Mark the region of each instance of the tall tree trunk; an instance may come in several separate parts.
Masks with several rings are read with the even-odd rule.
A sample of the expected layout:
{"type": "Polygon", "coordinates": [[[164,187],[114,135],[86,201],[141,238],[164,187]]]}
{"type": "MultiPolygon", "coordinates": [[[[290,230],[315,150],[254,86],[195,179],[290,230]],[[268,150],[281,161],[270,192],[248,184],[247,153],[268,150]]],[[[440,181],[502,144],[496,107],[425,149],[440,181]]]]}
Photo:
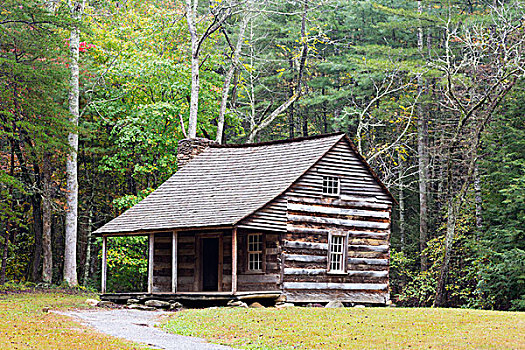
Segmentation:
{"type": "Polygon", "coordinates": [[[32,264],[31,275],[32,281],[37,282],[39,281],[41,276],[39,272],[42,258],[42,199],[40,194],[33,194],[30,198],[32,208],[33,218],[34,243],[33,256],[33,260],[32,264]]]}
{"type": "MultiPolygon", "coordinates": [[[[308,8],[308,0],[305,0],[304,5],[303,15],[301,25],[301,38],[303,42],[303,50],[306,51],[308,47],[306,36],[306,19],[308,8]]],[[[303,114],[303,120],[302,131],[303,137],[307,137],[308,135],[308,116],[307,109],[303,114]]],[[[302,81],[303,72],[303,68],[299,70],[299,75],[298,80],[302,81]]],[[[307,84],[305,82],[304,87],[308,88],[307,84]]],[[[301,94],[300,90],[298,93],[301,94]]]]}
{"type": "Polygon", "coordinates": [[[398,200],[399,204],[399,220],[400,238],[401,250],[405,252],[406,240],[406,231],[405,208],[404,185],[403,177],[404,171],[404,162],[401,155],[398,152],[399,174],[398,172],[399,188],[398,200]]]}
{"type": "Polygon", "coordinates": [[[447,280],[448,272],[449,268],[452,249],[453,242],[455,237],[456,219],[457,211],[457,207],[460,201],[451,197],[448,203],[447,220],[446,228],[447,227],[445,242],[445,253],[442,265],[440,271],[440,276],[436,290],[436,294],[434,302],[434,307],[440,307],[444,306],[446,302],[445,287],[447,280]]]}
{"type": "Polygon", "coordinates": [[[0,229],[3,230],[3,240],[4,238],[2,249],[2,256],[0,272],[0,285],[1,285],[5,284],[6,280],[6,274],[7,262],[9,247],[9,241],[10,231],[9,220],[5,220],[5,222],[1,222],[0,229]]]}
{"type": "MultiPolygon", "coordinates": [[[[43,158],[43,192],[42,215],[42,224],[43,228],[42,237],[43,259],[42,270],[42,281],[49,284],[52,283],[52,274],[53,270],[52,261],[52,240],[51,236],[52,220],[51,191],[51,179],[52,175],[51,160],[51,154],[45,151],[43,158]]],[[[51,13],[55,13],[59,0],[46,0],[44,3],[47,8],[51,13]]]]}
{"type": "MultiPolygon", "coordinates": [[[[288,114],[288,138],[292,140],[295,136],[295,113],[294,104],[293,104],[289,107],[288,114]]],[[[293,88],[290,88],[290,95],[288,96],[293,96],[293,88]]]]}
{"type": "MultiPolygon", "coordinates": [[[[328,124],[327,109],[328,109],[326,101],[325,103],[324,101],[322,105],[323,110],[322,115],[322,121],[323,133],[325,133],[325,135],[328,131],[328,124]]],[[[321,95],[325,97],[326,93],[324,86],[321,91],[321,95]]]]}
{"type": "Polygon", "coordinates": [[[419,243],[421,256],[420,265],[421,271],[425,271],[428,267],[428,258],[425,252],[427,246],[428,236],[428,169],[429,165],[428,158],[428,146],[427,142],[428,138],[428,132],[427,121],[423,113],[419,115],[418,124],[418,156],[419,178],[419,225],[420,226],[419,233],[419,243]]]}
{"type": "MultiPolygon", "coordinates": [[[[288,117],[288,128],[289,138],[291,139],[295,137],[295,108],[294,103],[292,103],[289,108],[288,117]]],[[[293,78],[292,76],[290,83],[289,91],[289,95],[288,97],[289,99],[293,97],[295,92],[294,89],[293,78]]],[[[293,57],[292,57],[288,59],[289,66],[292,71],[294,66],[294,61],[293,57]]]]}
{"type": "Polygon", "coordinates": [[[228,98],[229,91],[232,78],[239,62],[239,58],[244,38],[245,31],[250,18],[249,14],[245,14],[245,15],[240,25],[238,37],[236,45],[234,51],[232,55],[232,60],[231,65],[229,69],[226,74],[225,79],[223,86],[221,103],[219,113],[216,138],[216,142],[222,143],[223,139],[225,120],[225,116],[228,98]]]}
{"type": "Polygon", "coordinates": [[[475,214],[476,220],[477,236],[479,239],[479,235],[483,227],[482,210],[482,199],[481,180],[479,170],[478,162],[476,160],[474,171],[474,179],[475,201],[475,214]]]}
{"type": "Polygon", "coordinates": [[[42,210],[43,232],[42,244],[43,250],[43,256],[42,279],[43,282],[48,284],[52,282],[52,254],[51,229],[52,225],[51,220],[52,213],[51,198],[51,178],[52,174],[51,165],[51,156],[47,151],[43,158],[43,188],[44,190],[42,210]]]}
{"type": "Polygon", "coordinates": [[[93,207],[91,206],[89,210],[88,226],[87,230],[86,239],[86,253],[82,280],[83,286],[87,286],[89,279],[90,273],[91,255],[91,251],[93,224],[93,207]]]}
{"type": "MultiPolygon", "coordinates": [[[[417,108],[418,114],[418,122],[417,126],[418,140],[418,156],[419,178],[419,206],[420,228],[419,236],[420,258],[420,267],[421,271],[425,271],[428,267],[428,258],[425,251],[427,245],[428,235],[428,169],[429,165],[428,158],[428,125],[425,112],[419,103],[417,108]]],[[[418,48],[421,54],[423,51],[423,29],[420,22],[418,29],[418,48]]],[[[420,95],[423,88],[423,82],[421,76],[418,79],[418,91],[420,95]]],[[[423,11],[422,1],[418,1],[418,13],[421,15],[423,11]]]]}
{"type": "Polygon", "coordinates": [[[196,15],[198,4],[198,0],[190,0],[186,0],[186,15],[191,42],[191,77],[190,104],[188,130],[188,137],[191,139],[196,138],[197,125],[199,92],[200,88],[199,77],[200,66],[199,59],[199,42],[196,25],[196,15]]]}
{"type": "Polygon", "coordinates": [[[307,137],[308,135],[308,115],[305,110],[302,118],[303,120],[302,131],[303,137],[307,137]]]}
{"type": "MultiPolygon", "coordinates": [[[[66,285],[73,286],[78,286],[77,269],[77,239],[78,217],[78,189],[77,166],[78,140],[79,104],[79,52],[80,32],[76,22],[71,29],[70,38],[70,76],[69,99],[70,123],[73,129],[68,136],[68,144],[70,148],[66,163],[67,190],[66,203],[65,241],[64,264],[64,269],[63,278],[66,285]]],[[[84,11],[85,1],[73,2],[69,2],[69,6],[72,19],[76,21],[80,20],[84,11]]]]}

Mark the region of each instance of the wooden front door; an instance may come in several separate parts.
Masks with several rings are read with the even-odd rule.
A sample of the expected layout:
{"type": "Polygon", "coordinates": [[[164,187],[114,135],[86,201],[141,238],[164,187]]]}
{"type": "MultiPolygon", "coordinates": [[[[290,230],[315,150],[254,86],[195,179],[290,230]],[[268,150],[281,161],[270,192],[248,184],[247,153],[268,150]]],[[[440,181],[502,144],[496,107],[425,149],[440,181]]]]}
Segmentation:
{"type": "Polygon", "coordinates": [[[218,291],[219,281],[219,238],[202,238],[202,291],[218,291]]]}

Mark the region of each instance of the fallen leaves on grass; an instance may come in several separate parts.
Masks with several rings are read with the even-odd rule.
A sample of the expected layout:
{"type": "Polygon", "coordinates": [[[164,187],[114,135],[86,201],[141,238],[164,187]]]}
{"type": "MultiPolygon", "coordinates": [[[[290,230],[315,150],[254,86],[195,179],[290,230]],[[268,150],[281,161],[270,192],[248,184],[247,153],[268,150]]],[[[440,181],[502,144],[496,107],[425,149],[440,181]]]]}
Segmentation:
{"type": "Polygon", "coordinates": [[[525,331],[525,313],[518,313],[455,309],[417,309],[391,308],[341,309],[301,308],[297,307],[282,309],[244,309],[230,308],[187,310],[174,314],[163,327],[167,331],[183,335],[201,337],[213,342],[248,349],[327,349],[376,348],[385,349],[428,348],[451,349],[491,348],[506,349],[525,348],[525,341],[522,336],[525,331]]]}
{"type": "Polygon", "coordinates": [[[29,293],[11,294],[0,297],[0,349],[79,349],[145,349],[121,340],[100,334],[77,323],[66,317],[53,313],[44,313],[41,309],[48,308],[52,310],[85,307],[86,295],[75,295],[60,293],[48,293],[29,293]]]}

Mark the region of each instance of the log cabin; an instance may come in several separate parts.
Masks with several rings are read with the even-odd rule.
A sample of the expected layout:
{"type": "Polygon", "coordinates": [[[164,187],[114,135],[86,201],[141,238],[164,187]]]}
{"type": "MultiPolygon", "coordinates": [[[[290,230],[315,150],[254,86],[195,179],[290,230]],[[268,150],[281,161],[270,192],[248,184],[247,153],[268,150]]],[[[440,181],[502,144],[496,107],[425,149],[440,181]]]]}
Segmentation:
{"type": "Polygon", "coordinates": [[[140,294],[141,298],[184,300],[218,300],[285,297],[288,301],[301,303],[337,300],[350,303],[385,304],[389,299],[389,243],[391,224],[391,210],[395,199],[357,150],[351,140],[343,133],[244,145],[217,145],[212,141],[200,138],[180,141],[177,156],[179,170],[155,191],[140,202],[94,232],[103,237],[102,260],[102,299],[115,300],[136,297],[130,293],[109,293],[106,289],[107,263],[107,240],[114,236],[147,235],[149,249],[147,290],[140,294]]]}

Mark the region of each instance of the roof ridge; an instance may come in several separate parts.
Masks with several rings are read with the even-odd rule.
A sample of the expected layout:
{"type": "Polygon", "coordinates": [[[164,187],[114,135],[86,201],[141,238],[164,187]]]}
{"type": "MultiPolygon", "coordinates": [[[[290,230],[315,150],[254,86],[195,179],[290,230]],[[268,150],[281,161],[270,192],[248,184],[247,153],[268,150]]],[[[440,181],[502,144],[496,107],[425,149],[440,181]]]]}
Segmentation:
{"type": "Polygon", "coordinates": [[[346,134],[343,132],[334,132],[334,133],[314,135],[312,136],[301,137],[289,139],[276,140],[257,143],[237,144],[215,144],[208,146],[211,148],[235,148],[254,147],[271,145],[278,144],[285,144],[289,143],[300,142],[310,140],[325,138],[342,135],[346,134]]]}

